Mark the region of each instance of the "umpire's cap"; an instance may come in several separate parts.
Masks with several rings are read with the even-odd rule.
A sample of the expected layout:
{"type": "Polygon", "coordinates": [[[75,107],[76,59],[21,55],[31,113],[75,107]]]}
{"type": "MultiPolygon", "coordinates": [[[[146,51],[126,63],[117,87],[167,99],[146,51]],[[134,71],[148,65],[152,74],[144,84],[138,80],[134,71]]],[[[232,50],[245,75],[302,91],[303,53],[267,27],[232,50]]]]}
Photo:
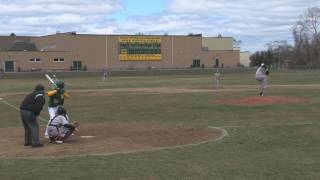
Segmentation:
{"type": "Polygon", "coordinates": [[[42,84],[37,84],[34,90],[37,91],[44,91],[45,88],[44,87],[42,84]]]}

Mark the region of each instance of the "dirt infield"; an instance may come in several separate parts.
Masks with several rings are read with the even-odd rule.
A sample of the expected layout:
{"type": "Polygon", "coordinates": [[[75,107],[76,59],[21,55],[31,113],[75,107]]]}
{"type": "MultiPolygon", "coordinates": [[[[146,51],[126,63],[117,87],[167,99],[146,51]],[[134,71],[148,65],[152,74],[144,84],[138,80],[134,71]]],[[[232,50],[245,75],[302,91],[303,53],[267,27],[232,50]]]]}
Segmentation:
{"type": "Polygon", "coordinates": [[[284,104],[298,104],[302,103],[304,104],[313,102],[312,100],[303,98],[304,99],[299,98],[295,98],[279,96],[261,96],[263,97],[257,96],[253,96],[251,97],[242,98],[236,99],[231,99],[215,100],[212,102],[218,104],[237,105],[245,105],[249,106],[262,105],[284,104]]]}
{"type": "Polygon", "coordinates": [[[121,124],[105,124],[91,125],[87,124],[81,126],[81,131],[72,136],[65,144],[50,144],[47,139],[41,139],[41,141],[45,146],[42,148],[38,148],[24,147],[23,144],[24,135],[23,128],[4,128],[0,129],[0,134],[2,138],[0,140],[0,158],[27,158],[50,157],[59,157],[83,155],[95,155],[99,154],[103,155],[144,151],[156,149],[175,147],[191,144],[210,142],[220,138],[224,136],[224,132],[218,129],[194,127],[178,125],[169,125],[134,123],[125,123],[121,124]],[[91,138],[81,138],[81,136],[94,136],[91,138]]]}

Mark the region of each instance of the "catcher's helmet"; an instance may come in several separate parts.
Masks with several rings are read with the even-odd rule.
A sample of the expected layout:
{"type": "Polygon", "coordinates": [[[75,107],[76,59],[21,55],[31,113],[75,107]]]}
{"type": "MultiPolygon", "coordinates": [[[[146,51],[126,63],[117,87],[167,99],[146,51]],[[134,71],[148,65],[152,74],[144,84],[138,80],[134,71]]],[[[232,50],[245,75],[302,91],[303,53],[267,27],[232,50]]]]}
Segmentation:
{"type": "Polygon", "coordinates": [[[65,115],[67,112],[65,108],[61,106],[59,106],[56,113],[59,115],[65,115]]]}
{"type": "Polygon", "coordinates": [[[64,82],[61,80],[60,80],[56,82],[57,87],[61,89],[65,88],[64,87],[64,82]]]}

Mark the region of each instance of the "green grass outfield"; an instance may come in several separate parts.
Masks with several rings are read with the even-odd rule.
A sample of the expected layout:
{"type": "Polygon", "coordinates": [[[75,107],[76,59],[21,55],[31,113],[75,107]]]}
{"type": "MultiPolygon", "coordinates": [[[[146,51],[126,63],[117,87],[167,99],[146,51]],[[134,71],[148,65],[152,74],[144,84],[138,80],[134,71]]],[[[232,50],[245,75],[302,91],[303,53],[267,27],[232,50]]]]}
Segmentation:
{"type": "MultiPolygon", "coordinates": [[[[257,87],[254,78],[253,71],[226,71],[222,73],[221,88],[227,91],[213,91],[213,70],[195,71],[164,71],[132,72],[111,72],[109,79],[102,83],[102,73],[58,73],[57,76],[66,82],[66,89],[73,96],[65,101],[70,117],[83,123],[134,122],[176,123],[197,126],[211,126],[220,127],[228,131],[228,136],[219,141],[190,147],[139,153],[104,156],[92,156],[70,157],[55,159],[10,159],[4,158],[0,159],[0,179],[7,180],[15,179],[46,180],[87,180],[104,179],[139,180],[182,179],[207,180],[231,179],[242,180],[258,179],[283,180],[315,180],[320,179],[320,74],[320,70],[302,70],[271,72],[266,95],[313,99],[315,102],[311,104],[271,105],[250,107],[227,105],[219,105],[211,102],[216,99],[234,99],[257,95],[257,87]],[[149,93],[125,93],[120,90],[131,88],[201,89],[209,92],[149,93]]],[[[48,84],[42,73],[24,73],[19,74],[0,74],[0,95],[10,104],[19,105],[25,95],[33,89],[36,83],[48,84]]],[[[0,128],[13,127],[22,127],[18,112],[0,101],[0,128]]],[[[47,112],[45,107],[41,117],[48,118],[47,112]]]]}

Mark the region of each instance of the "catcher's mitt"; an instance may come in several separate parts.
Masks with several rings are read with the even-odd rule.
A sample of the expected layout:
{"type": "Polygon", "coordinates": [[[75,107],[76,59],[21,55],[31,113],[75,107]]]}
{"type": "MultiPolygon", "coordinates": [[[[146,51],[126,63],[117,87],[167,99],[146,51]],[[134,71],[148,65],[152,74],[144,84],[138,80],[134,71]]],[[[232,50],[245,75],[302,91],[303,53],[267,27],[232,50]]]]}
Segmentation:
{"type": "Polygon", "coordinates": [[[73,125],[75,126],[75,131],[79,131],[80,130],[80,126],[79,122],[75,121],[74,121],[73,125]]]}

